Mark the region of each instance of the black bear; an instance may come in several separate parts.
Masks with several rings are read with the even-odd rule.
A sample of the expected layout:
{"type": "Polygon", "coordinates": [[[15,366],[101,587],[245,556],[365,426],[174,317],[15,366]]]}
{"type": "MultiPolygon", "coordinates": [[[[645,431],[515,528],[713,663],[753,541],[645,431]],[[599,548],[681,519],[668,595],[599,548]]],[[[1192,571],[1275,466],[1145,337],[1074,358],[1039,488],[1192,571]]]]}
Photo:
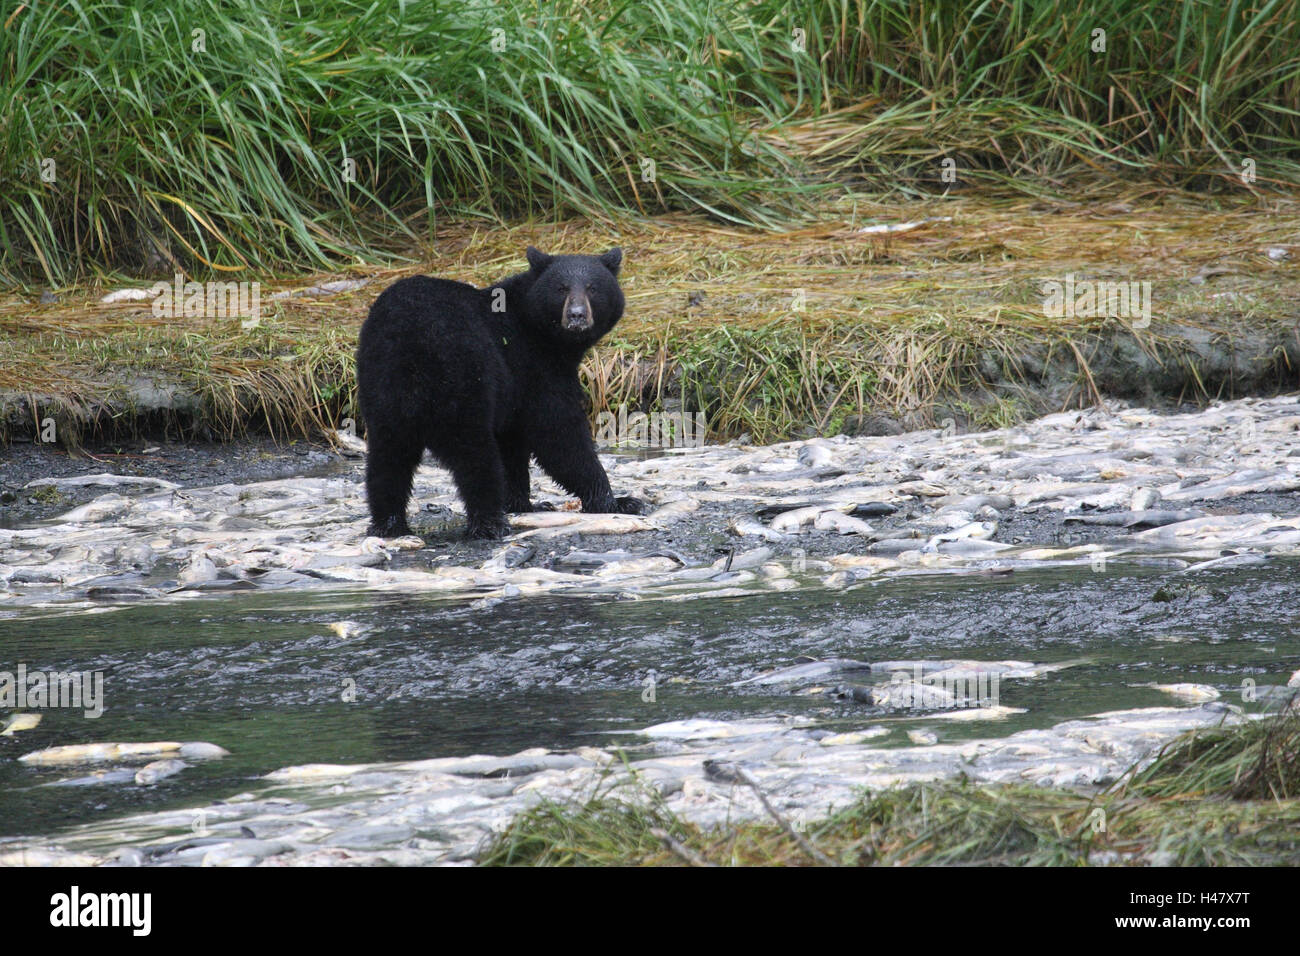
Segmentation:
{"type": "Polygon", "coordinates": [[[422,275],[397,281],[376,299],[360,332],[357,365],[359,399],[368,434],[367,495],[372,521],[369,533],[389,538],[410,533],[405,516],[413,475],[425,448],[451,472],[468,515],[468,537],[499,538],[510,531],[505,512],[530,512],[529,462],[531,457],[590,512],[641,513],[644,505],[636,498],[615,498],[595,451],[577,371],[584,354],[622,318],[625,300],[617,279],[623,252],[616,248],[600,256],[550,255],[527,248],[528,269],[486,288],[422,275]]]}

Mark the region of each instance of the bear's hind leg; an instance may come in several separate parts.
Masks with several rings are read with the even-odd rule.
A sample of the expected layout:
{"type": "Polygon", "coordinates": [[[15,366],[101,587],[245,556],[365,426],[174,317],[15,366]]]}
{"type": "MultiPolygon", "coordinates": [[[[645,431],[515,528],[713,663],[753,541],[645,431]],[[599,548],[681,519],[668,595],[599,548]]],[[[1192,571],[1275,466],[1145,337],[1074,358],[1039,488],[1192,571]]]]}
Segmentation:
{"type": "Polygon", "coordinates": [[[406,511],[411,492],[413,476],[423,451],[421,447],[372,427],[369,431],[366,473],[367,499],[372,518],[369,534],[386,538],[401,537],[412,533],[406,519],[406,511]]]}
{"type": "Polygon", "coordinates": [[[500,539],[510,532],[510,526],[505,514],[506,492],[505,470],[495,443],[489,443],[469,454],[453,456],[439,455],[452,474],[467,514],[466,537],[474,539],[500,539]]]}

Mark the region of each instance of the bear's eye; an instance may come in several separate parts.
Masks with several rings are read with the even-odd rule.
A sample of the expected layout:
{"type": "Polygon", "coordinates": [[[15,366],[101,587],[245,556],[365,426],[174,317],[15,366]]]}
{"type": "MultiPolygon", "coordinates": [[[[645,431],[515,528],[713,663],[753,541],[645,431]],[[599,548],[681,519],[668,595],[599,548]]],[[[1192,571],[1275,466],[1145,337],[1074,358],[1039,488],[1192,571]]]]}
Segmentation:
{"type": "Polygon", "coordinates": [[[588,284],[586,287],[586,292],[590,294],[595,292],[596,288],[594,284],[588,284]]]}
{"type": "Polygon", "coordinates": [[[562,293],[566,294],[570,291],[568,285],[562,283],[558,285],[558,291],[562,293]]]}

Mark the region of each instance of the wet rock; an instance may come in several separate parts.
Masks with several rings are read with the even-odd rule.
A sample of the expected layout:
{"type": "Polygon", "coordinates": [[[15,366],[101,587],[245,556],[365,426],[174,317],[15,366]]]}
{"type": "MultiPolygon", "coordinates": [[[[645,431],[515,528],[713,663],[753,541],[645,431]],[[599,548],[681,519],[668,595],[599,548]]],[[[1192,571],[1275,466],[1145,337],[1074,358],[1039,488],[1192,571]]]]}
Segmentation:
{"type": "Polygon", "coordinates": [[[902,434],[905,430],[902,424],[896,419],[883,413],[871,413],[864,415],[851,415],[844,421],[843,433],[849,435],[867,437],[889,436],[902,434]]]}
{"type": "Polygon", "coordinates": [[[148,763],[134,774],[134,783],[143,786],[149,786],[169,777],[178,774],[190,765],[179,759],[165,759],[148,763]]]}

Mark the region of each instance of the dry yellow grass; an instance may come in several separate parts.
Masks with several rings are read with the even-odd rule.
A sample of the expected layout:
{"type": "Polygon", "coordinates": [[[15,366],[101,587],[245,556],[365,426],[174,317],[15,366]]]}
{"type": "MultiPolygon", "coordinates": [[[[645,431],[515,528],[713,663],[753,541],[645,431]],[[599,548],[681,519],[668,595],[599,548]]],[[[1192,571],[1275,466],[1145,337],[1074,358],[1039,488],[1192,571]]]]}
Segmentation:
{"type": "MultiPolygon", "coordinates": [[[[60,290],[61,304],[42,306],[13,294],[0,300],[0,393],[32,396],[38,406],[75,421],[122,390],[122,382],[141,376],[182,383],[201,394],[211,424],[231,433],[252,422],[303,434],[351,412],[354,335],[374,295],[400,276],[422,272],[484,284],[520,268],[527,243],[555,252],[592,252],[617,244],[625,248],[626,319],[585,368],[595,409],[660,400],[682,384],[673,376],[692,361],[694,380],[713,376],[714,400],[737,405],[712,409],[711,419],[722,433],[754,428],[771,438],[782,422],[825,427],[848,408],[915,411],[968,380],[977,351],[992,348],[1014,366],[1017,349],[1030,341],[1070,349],[1077,338],[1116,319],[1046,316],[1041,306],[1040,282],[1067,275],[1154,283],[1153,325],[1135,333],[1146,348],[1157,352],[1172,322],[1229,334],[1241,323],[1297,323],[1296,293],[1300,287],[1300,204],[1295,197],[1209,199],[1150,185],[1111,186],[1066,202],[982,193],[895,203],[847,200],[794,230],[775,232],[730,228],[687,215],[640,221],[523,224],[507,229],[463,223],[447,227],[417,265],[401,268],[350,268],[345,274],[372,280],[364,289],[327,298],[268,299],[273,290],[307,286],[327,276],[263,282],[261,324],[244,330],[236,319],[155,318],[146,303],[100,304],[105,289],[147,281],[113,280],[101,287],[60,290]],[[863,225],[921,220],[951,216],[896,235],[862,234],[863,225]],[[781,409],[760,422],[743,412],[764,394],[781,409]],[[1268,249],[1287,249],[1290,258],[1269,258],[1268,249]]],[[[1078,397],[1089,398],[1086,373],[1078,397]]]]}

